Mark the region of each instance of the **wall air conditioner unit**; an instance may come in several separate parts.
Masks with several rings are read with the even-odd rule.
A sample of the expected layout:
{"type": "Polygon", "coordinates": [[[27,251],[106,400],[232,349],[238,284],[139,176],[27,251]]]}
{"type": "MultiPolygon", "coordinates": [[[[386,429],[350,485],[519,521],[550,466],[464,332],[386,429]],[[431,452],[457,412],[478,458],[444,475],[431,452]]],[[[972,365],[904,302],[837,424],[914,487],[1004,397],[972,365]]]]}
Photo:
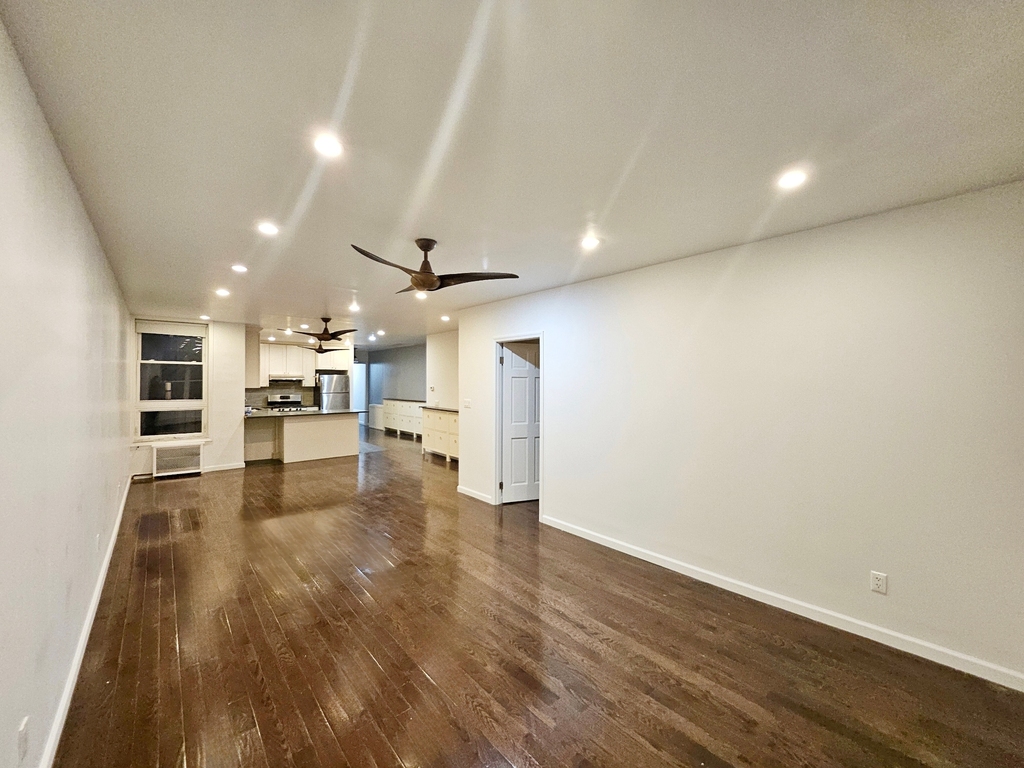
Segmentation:
{"type": "Polygon", "coordinates": [[[187,443],[159,443],[153,444],[153,478],[200,473],[202,468],[202,443],[189,442],[187,443]]]}

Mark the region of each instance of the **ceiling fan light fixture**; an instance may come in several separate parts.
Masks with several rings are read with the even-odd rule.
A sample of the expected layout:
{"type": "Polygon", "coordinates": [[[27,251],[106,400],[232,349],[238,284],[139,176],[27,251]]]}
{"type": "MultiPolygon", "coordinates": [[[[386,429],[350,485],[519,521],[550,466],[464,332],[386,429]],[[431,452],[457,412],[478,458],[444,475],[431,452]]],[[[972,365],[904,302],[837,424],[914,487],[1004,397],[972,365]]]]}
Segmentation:
{"type": "Polygon", "coordinates": [[[318,134],[314,141],[314,147],[319,154],[327,158],[337,158],[342,154],[343,148],[339,138],[333,133],[326,132],[318,134]]]}
{"type": "Polygon", "coordinates": [[[354,313],[360,311],[360,306],[354,298],[348,308],[349,311],[354,313]]]}
{"type": "Polygon", "coordinates": [[[376,336],[372,334],[368,337],[368,341],[376,341],[376,336]]]}
{"type": "Polygon", "coordinates": [[[316,339],[315,339],[311,337],[307,341],[311,344],[316,343],[316,339]]]}
{"type": "Polygon", "coordinates": [[[415,295],[417,299],[422,300],[423,300],[427,298],[427,294],[425,292],[421,291],[417,291],[415,295]]]}
{"type": "Polygon", "coordinates": [[[288,328],[284,331],[286,335],[292,335],[293,331],[292,332],[291,328],[288,328]]]}

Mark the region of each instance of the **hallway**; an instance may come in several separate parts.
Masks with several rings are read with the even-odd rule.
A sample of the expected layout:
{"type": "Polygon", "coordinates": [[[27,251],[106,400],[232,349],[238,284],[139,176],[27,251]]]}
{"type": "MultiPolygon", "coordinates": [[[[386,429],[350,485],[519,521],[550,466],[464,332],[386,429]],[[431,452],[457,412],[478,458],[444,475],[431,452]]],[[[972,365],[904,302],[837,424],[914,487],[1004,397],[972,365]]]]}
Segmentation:
{"type": "Polygon", "coordinates": [[[509,766],[895,766],[1024,766],[1024,695],[774,609],[538,524],[536,503],[494,508],[456,493],[458,466],[420,453],[419,443],[371,434],[366,439],[386,449],[356,457],[290,465],[271,464],[133,486],[56,761],[57,766],[509,766]]]}

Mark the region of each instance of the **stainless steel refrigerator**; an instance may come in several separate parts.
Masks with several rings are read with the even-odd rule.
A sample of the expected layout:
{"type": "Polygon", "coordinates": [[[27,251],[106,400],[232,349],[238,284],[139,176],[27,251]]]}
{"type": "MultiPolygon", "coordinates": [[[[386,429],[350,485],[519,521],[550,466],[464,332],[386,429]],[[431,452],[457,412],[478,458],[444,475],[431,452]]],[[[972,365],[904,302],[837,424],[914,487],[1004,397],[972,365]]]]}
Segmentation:
{"type": "Polygon", "coordinates": [[[331,411],[348,410],[350,406],[349,376],[343,371],[318,371],[317,376],[320,393],[320,411],[331,411]]]}

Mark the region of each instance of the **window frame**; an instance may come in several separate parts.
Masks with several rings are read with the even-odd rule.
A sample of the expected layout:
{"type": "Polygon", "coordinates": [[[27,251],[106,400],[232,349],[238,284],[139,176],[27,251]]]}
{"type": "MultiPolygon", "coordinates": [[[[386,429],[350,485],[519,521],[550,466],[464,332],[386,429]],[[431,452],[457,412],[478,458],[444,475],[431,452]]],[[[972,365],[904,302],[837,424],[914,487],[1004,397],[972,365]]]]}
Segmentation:
{"type": "Polygon", "coordinates": [[[137,320],[133,388],[133,443],[146,443],[204,439],[208,437],[210,338],[207,324],[177,323],[137,320]],[[202,389],[203,395],[202,399],[154,400],[141,399],[141,368],[144,363],[202,366],[202,389]],[[198,362],[142,360],[142,334],[186,336],[198,336],[202,338],[202,360],[198,362]],[[147,412],[192,411],[201,410],[201,432],[141,435],[141,416],[147,412]]]}

